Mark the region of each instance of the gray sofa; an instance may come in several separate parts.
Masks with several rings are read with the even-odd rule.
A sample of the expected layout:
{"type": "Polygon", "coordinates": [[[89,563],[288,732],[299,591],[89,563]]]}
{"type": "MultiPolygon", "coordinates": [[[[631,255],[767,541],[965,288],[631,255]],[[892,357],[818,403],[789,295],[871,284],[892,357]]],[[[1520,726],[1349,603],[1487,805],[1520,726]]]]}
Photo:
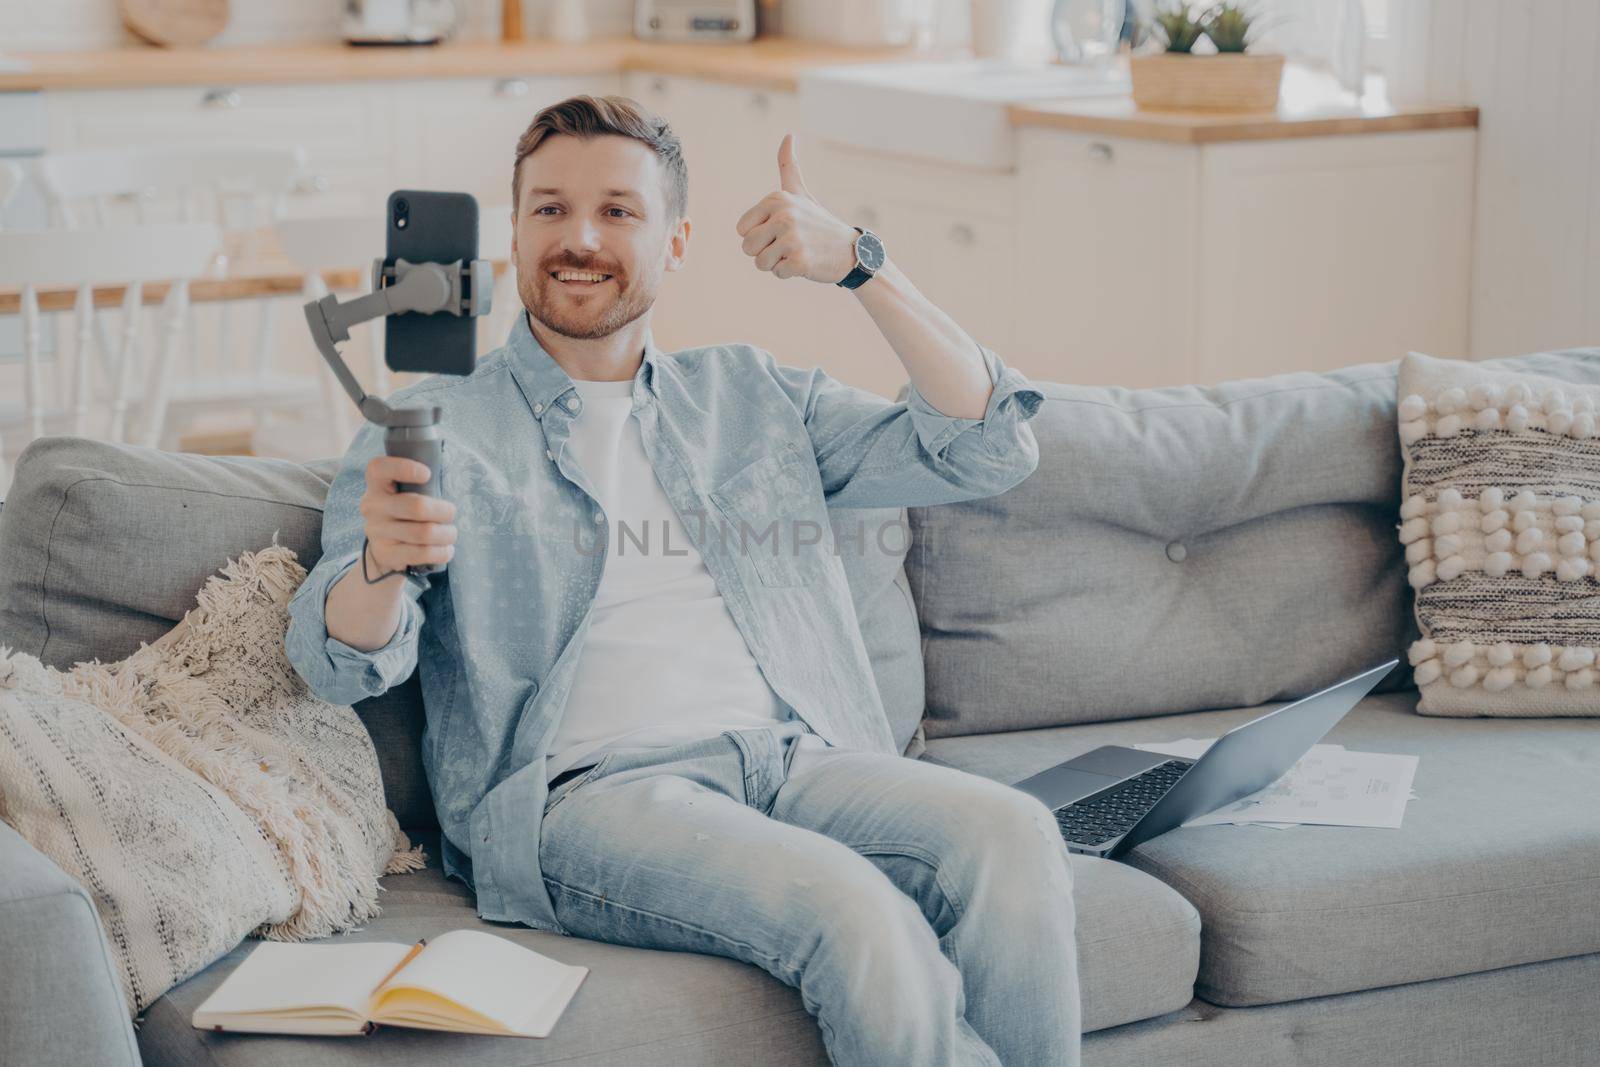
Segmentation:
{"type": "MultiPolygon", "coordinates": [[[[1009,783],[1100,744],[1210,736],[1395,654],[1403,664],[1328,737],[1351,748],[1419,754],[1420,765],[1403,829],[1211,827],[1178,830],[1135,849],[1124,863],[1073,857],[1087,1065],[1597,1064],[1600,1049],[1600,719],[1441,719],[1420,716],[1403,649],[1416,637],[1397,526],[1400,466],[1395,427],[1395,362],[1199,387],[1131,391],[1039,383],[1049,398],[1033,422],[1042,453],[1036,474],[1000,498],[910,512],[914,540],[903,569],[920,625],[926,715],[908,753],[1009,783]]],[[[495,931],[592,972],[549,1039],[527,1042],[387,1029],[360,1041],[219,1035],[192,1030],[189,1014],[251,947],[250,942],[161,998],[130,1030],[95,913],[82,889],[0,825],[0,1063],[165,1063],[824,1064],[819,1033],[796,993],[759,969],[719,957],[630,949],[497,924],[495,931]]],[[[174,455],[57,436],[29,446],[0,519],[0,642],[58,665],[119,658],[169,628],[226,558],[278,538],[314,563],[322,497],[337,464],[174,455]]],[[[441,877],[430,796],[417,755],[422,711],[416,679],[358,707],[378,747],[390,806],[428,844],[429,870],[385,879],[382,916],[353,937],[403,941],[477,923],[468,890],[441,877]]],[[[1494,361],[1576,381],[1600,382],[1600,349],[1494,361]]]]}

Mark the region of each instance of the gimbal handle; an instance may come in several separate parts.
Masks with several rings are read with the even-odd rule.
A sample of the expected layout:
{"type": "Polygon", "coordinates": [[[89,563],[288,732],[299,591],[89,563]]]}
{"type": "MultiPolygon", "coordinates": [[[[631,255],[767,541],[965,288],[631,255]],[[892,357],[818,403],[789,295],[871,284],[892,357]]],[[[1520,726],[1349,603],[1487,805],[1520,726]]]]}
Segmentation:
{"type": "MultiPolygon", "coordinates": [[[[392,408],[384,399],[365,393],[337,350],[338,343],[349,339],[349,327],[374,319],[410,312],[481,316],[490,311],[493,288],[492,264],[487,260],[448,263],[412,263],[398,258],[391,267],[383,258],[373,262],[373,291],[342,304],[333,293],[304,305],[304,313],[317,348],[348,395],[369,422],[386,427],[385,453],[413,459],[430,467],[431,477],[424,483],[397,483],[403,490],[437,497],[444,441],[438,425],[442,410],[436,405],[392,408]],[[468,297],[463,298],[462,273],[466,273],[468,297]]],[[[428,575],[444,569],[442,565],[427,564],[408,567],[409,575],[428,575]]]]}

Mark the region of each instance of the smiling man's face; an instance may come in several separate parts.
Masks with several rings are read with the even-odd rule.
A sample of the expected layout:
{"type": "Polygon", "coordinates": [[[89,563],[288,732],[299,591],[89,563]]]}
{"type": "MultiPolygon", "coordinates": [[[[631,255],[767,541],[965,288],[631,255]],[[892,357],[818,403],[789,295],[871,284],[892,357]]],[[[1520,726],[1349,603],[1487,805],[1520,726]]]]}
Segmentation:
{"type": "Polygon", "coordinates": [[[650,147],[629,137],[608,134],[585,138],[563,135],[550,136],[522,161],[513,231],[512,257],[517,269],[519,296],[533,318],[557,334],[576,339],[593,339],[613,334],[649,311],[656,298],[664,271],[681,267],[689,228],[689,220],[674,218],[668,205],[660,162],[650,147]]]}

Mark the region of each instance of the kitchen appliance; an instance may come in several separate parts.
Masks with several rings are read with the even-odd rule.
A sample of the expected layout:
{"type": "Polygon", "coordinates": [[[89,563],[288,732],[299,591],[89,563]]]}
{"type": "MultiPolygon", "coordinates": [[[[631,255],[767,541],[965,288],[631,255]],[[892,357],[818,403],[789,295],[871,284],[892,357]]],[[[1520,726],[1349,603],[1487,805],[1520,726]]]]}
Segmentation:
{"type": "Polygon", "coordinates": [[[756,0],[635,0],[634,35],[641,39],[661,41],[705,41],[748,42],[754,38],[756,27],[756,0]]]}
{"type": "Polygon", "coordinates": [[[784,13],[784,35],[799,39],[852,47],[899,47],[918,44],[926,46],[927,40],[918,41],[919,35],[928,38],[937,19],[940,0],[791,0],[784,13]]]}
{"type": "Polygon", "coordinates": [[[344,41],[350,45],[375,46],[436,45],[454,32],[456,19],[456,6],[453,0],[345,0],[344,41]]]}

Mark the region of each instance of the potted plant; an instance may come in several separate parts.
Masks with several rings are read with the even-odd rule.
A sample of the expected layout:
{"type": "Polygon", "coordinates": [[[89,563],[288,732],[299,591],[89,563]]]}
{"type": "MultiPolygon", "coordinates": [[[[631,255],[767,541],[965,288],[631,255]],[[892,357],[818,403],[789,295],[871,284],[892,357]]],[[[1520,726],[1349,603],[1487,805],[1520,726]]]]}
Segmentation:
{"type": "Polygon", "coordinates": [[[1248,51],[1256,21],[1247,4],[1229,0],[1201,10],[1183,0],[1165,0],[1153,12],[1152,37],[1164,45],[1162,53],[1130,56],[1133,99],[1139,108],[1177,110],[1274,110],[1277,104],[1284,62],[1282,54],[1259,54],[1248,51]],[[1192,49],[1204,38],[1215,48],[1215,54],[1197,55],[1192,49]]]}

